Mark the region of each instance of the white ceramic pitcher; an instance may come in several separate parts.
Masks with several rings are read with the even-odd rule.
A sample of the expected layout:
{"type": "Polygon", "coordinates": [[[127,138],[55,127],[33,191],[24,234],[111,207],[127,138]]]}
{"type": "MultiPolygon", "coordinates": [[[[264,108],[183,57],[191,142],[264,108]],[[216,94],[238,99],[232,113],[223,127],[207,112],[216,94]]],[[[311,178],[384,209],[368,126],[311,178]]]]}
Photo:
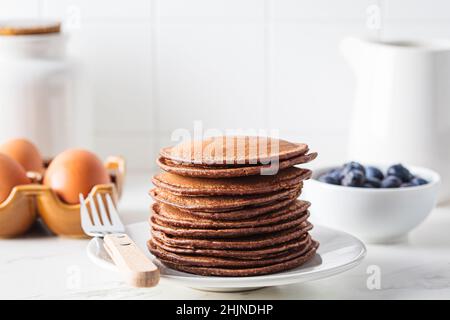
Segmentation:
{"type": "Polygon", "coordinates": [[[349,158],[367,163],[380,162],[388,163],[399,162],[432,168],[440,173],[443,181],[440,198],[440,202],[450,200],[450,41],[410,42],[383,42],[350,38],[345,38],[341,44],[341,50],[354,71],[356,78],[356,96],[351,128],[349,148],[349,158]]]}

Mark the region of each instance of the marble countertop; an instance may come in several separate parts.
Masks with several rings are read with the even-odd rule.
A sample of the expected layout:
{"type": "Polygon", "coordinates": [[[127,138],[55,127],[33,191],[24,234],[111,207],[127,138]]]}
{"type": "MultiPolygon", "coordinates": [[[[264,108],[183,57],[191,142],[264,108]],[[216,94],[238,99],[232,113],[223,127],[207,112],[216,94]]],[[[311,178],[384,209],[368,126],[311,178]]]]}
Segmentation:
{"type": "MultiPolygon", "coordinates": [[[[0,240],[0,299],[205,299],[443,299],[450,299],[450,206],[438,207],[421,226],[412,232],[407,243],[386,246],[380,245],[369,245],[367,258],[357,267],[343,274],[326,279],[303,284],[267,288],[251,292],[239,293],[218,293],[204,292],[178,286],[162,280],[159,286],[149,289],[136,289],[127,287],[121,283],[120,275],[114,272],[102,269],[91,263],[86,254],[87,240],[81,240],[58,238],[50,235],[41,227],[37,226],[24,238],[5,240],[0,240]],[[371,274],[375,266],[380,273],[380,288],[373,288],[371,274]]],[[[120,208],[125,223],[134,223],[146,219],[150,202],[145,190],[149,189],[149,175],[138,177],[130,177],[120,208]]]]}

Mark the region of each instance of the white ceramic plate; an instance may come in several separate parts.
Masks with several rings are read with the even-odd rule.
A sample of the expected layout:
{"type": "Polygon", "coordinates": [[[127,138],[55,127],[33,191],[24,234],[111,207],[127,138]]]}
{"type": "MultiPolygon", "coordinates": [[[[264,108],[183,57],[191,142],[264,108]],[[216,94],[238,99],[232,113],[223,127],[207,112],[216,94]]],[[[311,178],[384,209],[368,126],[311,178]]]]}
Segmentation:
{"type": "MultiPolygon", "coordinates": [[[[127,225],[127,233],[136,243],[160,268],[162,277],[178,284],[201,290],[224,292],[245,291],[265,287],[285,285],[310,281],[329,277],[346,271],[358,265],[366,255],[366,248],[360,240],[346,233],[323,227],[316,226],[311,233],[312,237],[321,244],[316,256],[312,261],[296,269],[272,275],[240,278],[208,277],[188,274],[170,269],[160,264],[147,250],[146,243],[150,237],[148,222],[127,225]]],[[[115,266],[104,249],[102,240],[93,239],[88,243],[87,252],[90,259],[99,266],[112,270],[116,270],[115,266]]]]}

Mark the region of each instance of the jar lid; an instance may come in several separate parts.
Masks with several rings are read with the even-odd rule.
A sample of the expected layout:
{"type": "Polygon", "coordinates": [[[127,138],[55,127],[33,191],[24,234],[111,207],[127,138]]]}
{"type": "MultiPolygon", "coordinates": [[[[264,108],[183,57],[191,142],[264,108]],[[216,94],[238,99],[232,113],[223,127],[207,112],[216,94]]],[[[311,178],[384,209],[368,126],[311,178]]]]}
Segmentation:
{"type": "Polygon", "coordinates": [[[12,36],[19,35],[31,35],[44,34],[59,33],[61,30],[61,23],[57,21],[45,20],[37,19],[39,20],[10,20],[0,21],[0,35],[12,36]]]}

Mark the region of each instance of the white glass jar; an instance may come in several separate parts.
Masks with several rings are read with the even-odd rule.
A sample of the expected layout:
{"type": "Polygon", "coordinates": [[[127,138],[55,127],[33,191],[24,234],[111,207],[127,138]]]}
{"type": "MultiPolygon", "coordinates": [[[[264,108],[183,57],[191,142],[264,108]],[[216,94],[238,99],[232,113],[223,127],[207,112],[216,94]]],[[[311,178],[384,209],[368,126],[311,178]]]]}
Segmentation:
{"type": "Polygon", "coordinates": [[[69,147],[77,146],[90,147],[91,139],[90,110],[86,93],[86,87],[82,87],[82,73],[78,64],[66,56],[67,35],[59,32],[21,35],[0,35],[0,143],[11,138],[24,137],[34,142],[45,156],[52,156],[69,147]]]}

